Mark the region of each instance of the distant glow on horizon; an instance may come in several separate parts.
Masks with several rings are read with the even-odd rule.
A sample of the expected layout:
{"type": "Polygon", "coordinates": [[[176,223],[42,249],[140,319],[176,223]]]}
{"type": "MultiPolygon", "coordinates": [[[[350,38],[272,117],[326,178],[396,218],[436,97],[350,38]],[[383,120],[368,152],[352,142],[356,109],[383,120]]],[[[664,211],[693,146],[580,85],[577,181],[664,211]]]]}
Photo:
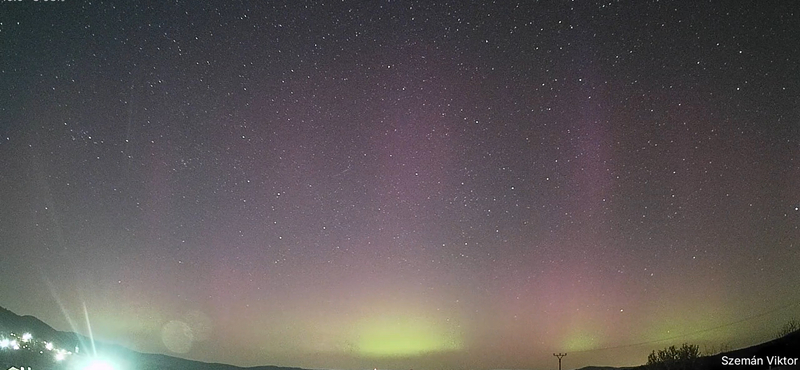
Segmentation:
{"type": "MultiPolygon", "coordinates": [[[[136,351],[243,367],[274,365],[309,369],[474,370],[553,367],[553,353],[569,352],[568,367],[643,365],[650,351],[686,341],[706,345],[748,346],[775,333],[797,310],[800,274],[788,273],[800,265],[800,143],[799,70],[795,20],[769,7],[693,1],[674,8],[648,2],[367,1],[281,2],[213,2],[202,0],[154,7],[128,3],[63,1],[51,7],[23,0],[0,11],[1,34],[11,37],[0,73],[0,235],[4,240],[0,294],[6,311],[37,318],[59,332],[75,332],[81,336],[52,335],[31,319],[0,333],[1,353],[41,352],[48,362],[56,355],[79,370],[110,343],[136,351]]],[[[122,354],[109,363],[126,370],[136,368],[122,354]]]]}
{"type": "Polygon", "coordinates": [[[92,359],[89,364],[81,370],[118,370],[110,361],[101,359],[92,359]]]}
{"type": "Polygon", "coordinates": [[[592,349],[597,346],[595,335],[593,333],[586,331],[581,331],[576,333],[571,334],[567,339],[563,347],[567,351],[583,351],[592,349]]]}
{"type": "Polygon", "coordinates": [[[446,332],[441,326],[420,318],[397,316],[387,316],[364,321],[359,334],[358,347],[358,353],[370,357],[389,357],[412,356],[429,353],[461,350],[461,339],[454,334],[446,332]]]}

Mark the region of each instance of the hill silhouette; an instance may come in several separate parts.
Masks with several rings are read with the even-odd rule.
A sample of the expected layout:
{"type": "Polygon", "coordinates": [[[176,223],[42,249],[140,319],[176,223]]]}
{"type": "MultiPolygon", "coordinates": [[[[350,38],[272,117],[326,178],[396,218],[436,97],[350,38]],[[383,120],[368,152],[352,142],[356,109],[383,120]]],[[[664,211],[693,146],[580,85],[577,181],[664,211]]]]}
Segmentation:
{"type": "Polygon", "coordinates": [[[800,331],[796,331],[785,336],[763,343],[749,347],[725,352],[715,355],[702,357],[698,365],[697,369],[747,369],[751,370],[768,369],[778,370],[779,369],[798,369],[800,366],[796,365],[770,365],[768,361],[769,357],[790,358],[794,358],[796,363],[800,364],[797,360],[800,356],[800,331]],[[758,365],[723,365],[723,357],[727,359],[727,363],[730,364],[732,359],[763,359],[763,364],[758,365]]]}
{"type": "Polygon", "coordinates": [[[800,329],[782,337],[749,347],[728,351],[713,355],[703,356],[689,364],[683,363],[676,363],[665,366],[653,366],[643,365],[635,367],[620,368],[592,367],[586,367],[579,370],[613,370],[659,370],[663,369],[674,370],[690,369],[694,370],[743,369],[751,370],[770,369],[774,370],[793,369],[800,369],[799,365],[779,364],[770,364],[768,359],[785,358],[795,359],[796,364],[800,364],[800,329]],[[762,364],[744,364],[738,365],[734,364],[735,359],[761,359],[762,364]]]}
{"type": "MultiPolygon", "coordinates": [[[[0,306],[0,370],[4,370],[13,367],[28,367],[38,370],[63,370],[76,368],[75,364],[88,363],[93,360],[92,344],[89,338],[76,333],[57,331],[34,316],[20,316],[0,306]],[[58,349],[71,353],[60,361],[55,359],[58,349]],[[22,338],[25,333],[30,334],[30,339],[24,343],[22,338]],[[19,348],[15,349],[10,345],[15,341],[19,348]],[[46,346],[49,342],[51,349],[46,346]]],[[[117,370],[285,370],[305,370],[300,368],[271,366],[241,367],[225,364],[200,362],[159,354],[140,353],[117,345],[95,341],[94,346],[104,357],[113,359],[117,370]]],[[[79,364],[77,368],[83,368],[79,364]]]]}
{"type": "MultiPolygon", "coordinates": [[[[62,370],[75,368],[74,363],[87,362],[92,359],[90,339],[77,333],[57,331],[34,316],[20,316],[0,306],[0,370],[23,366],[41,370],[62,370]],[[56,361],[54,354],[59,349],[71,352],[68,361],[56,361]],[[19,349],[15,350],[9,347],[9,339],[18,341],[19,349]],[[29,332],[31,340],[22,343],[22,335],[29,332]],[[51,349],[46,348],[47,343],[51,344],[51,349]]],[[[682,364],[673,364],[668,369],[695,369],[699,370],[736,369],[758,370],[763,369],[798,369],[800,366],[791,364],[770,365],[767,359],[776,357],[797,359],[800,355],[800,330],[782,337],[753,346],[699,358],[689,366],[682,364]],[[764,364],[752,365],[723,365],[723,359],[746,359],[761,358],[764,364]]],[[[150,354],[137,352],[123,347],[98,341],[93,344],[99,352],[114,359],[118,370],[269,370],[304,370],[294,367],[260,366],[247,368],[224,364],[199,362],[160,354],[150,354]]],[[[603,367],[591,366],[579,370],[650,370],[662,368],[643,365],[636,367],[603,367]]]]}

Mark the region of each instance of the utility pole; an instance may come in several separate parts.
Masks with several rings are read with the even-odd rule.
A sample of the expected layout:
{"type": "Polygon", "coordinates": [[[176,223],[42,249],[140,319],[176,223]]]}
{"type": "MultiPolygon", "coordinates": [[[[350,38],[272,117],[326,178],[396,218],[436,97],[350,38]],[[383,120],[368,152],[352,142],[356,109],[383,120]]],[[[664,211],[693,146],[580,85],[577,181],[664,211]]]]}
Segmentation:
{"type": "Polygon", "coordinates": [[[568,354],[564,353],[554,354],[556,353],[552,354],[557,357],[559,362],[559,370],[561,370],[561,368],[562,358],[566,356],[568,354]]]}

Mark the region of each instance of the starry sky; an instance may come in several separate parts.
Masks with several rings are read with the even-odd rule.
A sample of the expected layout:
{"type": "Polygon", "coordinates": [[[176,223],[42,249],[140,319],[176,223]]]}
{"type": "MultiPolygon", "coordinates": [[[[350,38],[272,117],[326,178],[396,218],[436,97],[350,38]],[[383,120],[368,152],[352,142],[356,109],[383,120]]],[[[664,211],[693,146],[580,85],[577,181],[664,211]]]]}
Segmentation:
{"type": "Polygon", "coordinates": [[[557,367],[553,352],[567,352],[563,367],[643,364],[651,350],[688,341],[704,348],[746,346],[771,338],[788,318],[800,316],[800,112],[799,13],[791,0],[749,4],[700,1],[174,1],[129,3],[68,0],[53,2],[0,2],[0,305],[20,314],[35,315],[56,328],[87,333],[87,317],[95,337],[142,351],[244,366],[269,364],[334,369],[541,369],[557,367]]]}

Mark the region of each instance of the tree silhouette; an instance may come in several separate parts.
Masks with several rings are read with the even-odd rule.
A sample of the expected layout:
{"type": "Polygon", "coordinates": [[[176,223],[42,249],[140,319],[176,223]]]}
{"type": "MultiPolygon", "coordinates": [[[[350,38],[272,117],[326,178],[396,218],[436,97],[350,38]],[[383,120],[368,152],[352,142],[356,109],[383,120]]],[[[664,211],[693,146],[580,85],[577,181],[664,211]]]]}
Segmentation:
{"type": "Polygon", "coordinates": [[[647,364],[649,369],[678,370],[686,370],[696,368],[697,361],[700,356],[699,346],[685,343],[678,348],[671,346],[657,351],[652,351],[648,358],[647,364]]]}

